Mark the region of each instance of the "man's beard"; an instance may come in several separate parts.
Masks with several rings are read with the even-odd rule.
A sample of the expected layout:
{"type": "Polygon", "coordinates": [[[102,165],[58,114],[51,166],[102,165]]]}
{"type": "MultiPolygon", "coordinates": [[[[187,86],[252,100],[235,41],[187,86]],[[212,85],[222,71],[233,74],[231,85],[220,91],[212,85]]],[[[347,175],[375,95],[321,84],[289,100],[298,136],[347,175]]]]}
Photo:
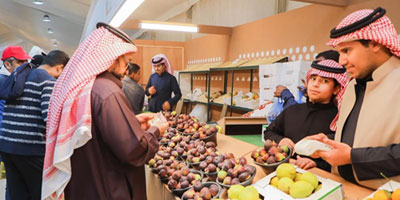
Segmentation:
{"type": "Polygon", "coordinates": [[[125,73],[121,74],[119,74],[114,71],[111,72],[117,79],[122,80],[125,75],[125,73]]]}

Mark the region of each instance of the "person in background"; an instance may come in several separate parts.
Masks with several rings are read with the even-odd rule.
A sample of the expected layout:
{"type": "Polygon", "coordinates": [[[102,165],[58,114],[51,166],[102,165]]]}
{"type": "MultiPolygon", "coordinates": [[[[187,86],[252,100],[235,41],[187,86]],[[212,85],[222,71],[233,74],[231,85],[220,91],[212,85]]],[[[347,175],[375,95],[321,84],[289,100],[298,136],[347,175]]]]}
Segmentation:
{"type": "MultiPolygon", "coordinates": [[[[266,130],[264,133],[264,138],[272,140],[279,143],[279,145],[287,145],[293,149],[295,144],[303,138],[314,134],[323,132],[330,138],[334,138],[334,131],[331,131],[330,125],[334,126],[333,122],[332,122],[337,114],[338,108],[337,108],[341,95],[337,95],[344,89],[348,81],[347,75],[345,73],[345,69],[335,61],[327,59],[329,60],[315,61],[313,62],[310,69],[307,73],[306,78],[308,98],[306,103],[294,105],[282,111],[266,130]]],[[[306,169],[316,166],[327,171],[330,171],[330,166],[321,159],[317,159],[313,160],[309,158],[297,156],[295,164],[301,168],[306,169]]]]}
{"type": "Polygon", "coordinates": [[[21,46],[10,46],[3,50],[2,57],[3,65],[8,72],[11,73],[19,66],[27,62],[29,58],[30,60],[31,58],[25,52],[21,46]]]}
{"type": "MultiPolygon", "coordinates": [[[[295,99],[293,95],[290,90],[286,87],[282,85],[277,85],[275,90],[274,93],[274,97],[281,97],[283,101],[283,109],[285,109],[290,106],[298,103],[295,99]]],[[[326,59],[335,60],[333,61],[339,62],[339,54],[337,51],[333,50],[328,50],[320,53],[315,57],[315,61],[320,61],[326,59]]],[[[298,88],[301,92],[306,94],[304,95],[308,95],[305,93],[307,90],[305,86],[307,86],[302,78],[302,81],[304,85],[304,87],[299,86],[298,88]]]]}
{"type": "Polygon", "coordinates": [[[141,113],[143,108],[145,93],[143,87],[138,83],[140,79],[141,75],[140,67],[137,64],[133,63],[128,63],[127,76],[126,74],[124,78],[122,81],[123,87],[122,85],[122,90],[126,96],[135,114],[137,115],[141,113]]]}
{"type": "Polygon", "coordinates": [[[151,75],[148,81],[145,92],[147,96],[150,96],[149,102],[149,106],[148,110],[152,112],[158,112],[162,110],[167,111],[171,110],[174,105],[179,101],[182,95],[179,85],[176,79],[172,74],[172,68],[166,56],[162,54],[158,54],[152,58],[152,65],[155,73],[151,75]],[[171,98],[172,91],[175,97],[171,98]]]}
{"type": "Polygon", "coordinates": [[[32,58],[31,63],[37,66],[40,66],[43,61],[43,60],[46,55],[47,54],[42,53],[40,54],[34,55],[32,58]]]}
{"type": "MultiPolygon", "coordinates": [[[[19,66],[27,62],[28,59],[31,59],[20,46],[10,46],[3,50],[1,61],[2,59],[3,63],[2,71],[1,69],[0,71],[0,82],[6,78],[19,66]]],[[[4,108],[5,100],[0,100],[0,128],[1,126],[1,121],[3,117],[3,112],[4,108]]]]}
{"type": "Polygon", "coordinates": [[[345,91],[339,112],[339,118],[337,122],[337,129],[334,140],[325,136],[325,134],[320,134],[309,137],[309,139],[316,139],[332,147],[331,151],[317,151],[312,157],[323,159],[332,165],[332,172],[351,182],[375,189],[387,182],[382,176],[382,174],[394,181],[400,181],[400,108],[398,104],[400,97],[400,42],[394,25],[385,14],[386,10],[380,7],[376,9],[366,9],[355,11],[343,19],[331,32],[331,39],[327,44],[337,49],[340,54],[339,63],[345,67],[347,72],[352,78],[345,91]]]}
{"type": "MultiPolygon", "coordinates": [[[[30,58],[24,51],[21,46],[10,46],[3,50],[1,61],[2,59],[3,63],[3,67],[1,67],[0,72],[0,82],[2,82],[19,66],[27,62],[30,58]]],[[[1,125],[3,117],[4,108],[5,100],[1,99],[0,102],[0,131],[1,129],[1,125]]],[[[10,200],[10,196],[7,184],[6,186],[6,200],[10,200]]],[[[2,160],[1,158],[0,156],[0,160],[2,160]]]]}
{"type": "Polygon", "coordinates": [[[41,199],[41,186],[42,180],[43,162],[45,151],[45,134],[49,101],[56,78],[60,75],[69,58],[67,54],[58,50],[50,52],[39,67],[32,70],[27,77],[24,86],[24,91],[21,96],[13,100],[7,100],[4,107],[3,117],[1,126],[0,141],[0,153],[6,167],[7,184],[10,194],[11,199],[41,199]]]}
{"type": "Polygon", "coordinates": [[[153,113],[135,115],[122,89],[122,79],[126,73],[128,66],[132,61],[137,48],[129,37],[120,30],[103,23],[98,23],[96,28],[79,46],[55,85],[49,108],[49,120],[47,125],[46,152],[44,165],[43,192],[42,199],[53,197],[59,199],[65,192],[65,199],[87,199],[94,200],[125,199],[146,200],[146,193],[144,164],[154,156],[158,149],[158,136],[168,128],[168,123],[158,120],[153,113]]]}

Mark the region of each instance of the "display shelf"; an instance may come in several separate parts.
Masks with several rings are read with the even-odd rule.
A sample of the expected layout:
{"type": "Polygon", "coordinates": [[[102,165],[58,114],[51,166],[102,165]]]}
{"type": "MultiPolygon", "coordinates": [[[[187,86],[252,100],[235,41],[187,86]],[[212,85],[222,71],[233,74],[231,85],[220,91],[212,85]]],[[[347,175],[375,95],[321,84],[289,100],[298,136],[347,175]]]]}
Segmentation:
{"type": "Polygon", "coordinates": [[[180,72],[179,79],[180,82],[180,76],[184,74],[190,74],[190,82],[182,83],[179,84],[188,88],[189,86],[184,84],[190,84],[190,91],[192,95],[194,88],[200,88],[202,92],[206,95],[207,102],[187,99],[183,102],[190,103],[190,108],[192,108],[192,104],[198,103],[207,105],[207,122],[212,121],[216,121],[215,116],[211,115],[211,105],[221,107],[225,102],[229,107],[230,116],[237,112],[241,113],[243,111],[248,112],[255,109],[236,105],[233,105],[234,97],[230,96],[230,104],[226,98],[225,101],[214,102],[209,98],[213,92],[221,91],[223,95],[228,93],[232,94],[234,92],[234,88],[238,88],[242,91],[241,96],[236,97],[239,101],[241,97],[250,92],[256,92],[259,96],[259,83],[257,79],[260,65],[276,63],[277,62],[284,62],[288,61],[288,57],[277,57],[275,58],[267,58],[251,60],[241,60],[229,61],[222,63],[215,63],[191,65],[186,69],[180,72]],[[235,79],[241,79],[239,81],[235,79]]]}
{"type": "MultiPolygon", "coordinates": [[[[238,106],[234,106],[228,105],[228,107],[230,107],[234,109],[245,111],[249,112],[253,110],[254,110],[254,109],[243,107],[238,106]]],[[[224,104],[212,102],[209,102],[210,105],[220,106],[222,107],[223,105],[224,104]]]]}

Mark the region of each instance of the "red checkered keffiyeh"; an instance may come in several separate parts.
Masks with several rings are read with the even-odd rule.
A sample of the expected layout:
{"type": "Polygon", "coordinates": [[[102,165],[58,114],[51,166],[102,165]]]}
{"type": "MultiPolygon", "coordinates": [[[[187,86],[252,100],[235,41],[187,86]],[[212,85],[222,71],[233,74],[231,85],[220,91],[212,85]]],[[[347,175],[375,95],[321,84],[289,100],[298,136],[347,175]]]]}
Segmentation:
{"type": "MultiPolygon", "coordinates": [[[[347,85],[349,81],[349,79],[345,72],[345,70],[341,73],[337,73],[326,71],[319,69],[316,68],[312,66],[308,72],[307,71],[306,79],[306,83],[307,85],[311,75],[316,75],[327,78],[332,78],[336,80],[339,83],[340,87],[340,92],[336,95],[334,103],[338,108],[339,109],[344,92],[347,85]]],[[[317,65],[324,66],[328,68],[337,69],[342,69],[344,70],[344,67],[339,65],[336,61],[327,59],[328,60],[323,60],[316,63],[317,65]]],[[[336,131],[336,124],[338,117],[338,113],[330,125],[331,130],[336,131]]]]}
{"type": "MultiPolygon", "coordinates": [[[[374,10],[369,9],[365,9],[353,12],[341,21],[331,32],[331,40],[326,44],[335,48],[339,43],[360,40],[371,40],[383,45],[389,49],[394,56],[400,57],[400,41],[397,35],[396,29],[393,24],[387,16],[385,16],[386,10],[379,7],[374,10]]],[[[332,126],[333,123],[337,121],[339,113],[338,113],[331,125],[331,129],[336,132],[336,125],[332,126]]],[[[343,89],[336,97],[341,99],[344,93],[343,89]]],[[[340,105],[341,101],[338,101],[338,108],[340,112],[340,105]]]]}
{"type": "MultiPolygon", "coordinates": [[[[389,49],[395,56],[400,57],[400,41],[397,35],[396,29],[390,20],[387,16],[383,15],[371,23],[359,29],[349,33],[333,38],[331,34],[332,39],[326,44],[335,48],[339,43],[357,40],[371,40],[383,45],[389,49]]],[[[345,18],[337,25],[336,30],[342,29],[367,18],[372,13],[380,9],[375,15],[376,16],[383,12],[384,15],[385,10],[381,8],[378,8],[374,10],[368,9],[360,10],[352,13],[345,18]]]]}
{"type": "Polygon", "coordinates": [[[104,27],[100,27],[91,33],[85,41],[81,43],[55,84],[50,101],[48,115],[48,120],[46,130],[46,151],[44,163],[42,190],[42,199],[59,199],[63,198],[63,192],[71,177],[71,172],[70,157],[72,156],[74,149],[81,147],[91,138],[91,125],[92,121],[91,112],[91,90],[97,75],[107,70],[115,61],[118,57],[127,53],[136,52],[136,48],[133,44],[128,43],[117,36],[104,27]]]}

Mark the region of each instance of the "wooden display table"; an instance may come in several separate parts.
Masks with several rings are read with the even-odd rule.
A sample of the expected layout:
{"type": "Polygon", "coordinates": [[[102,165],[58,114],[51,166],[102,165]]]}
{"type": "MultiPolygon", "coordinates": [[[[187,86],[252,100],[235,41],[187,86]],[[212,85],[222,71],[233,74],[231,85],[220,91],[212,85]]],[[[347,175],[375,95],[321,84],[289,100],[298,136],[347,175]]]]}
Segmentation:
{"type": "Polygon", "coordinates": [[[236,139],[232,137],[221,134],[217,134],[217,150],[221,153],[232,153],[236,157],[234,158],[239,158],[244,155],[249,154],[258,147],[249,143],[236,139]]]}
{"type": "MultiPolygon", "coordinates": [[[[217,139],[217,148],[219,152],[224,153],[232,152],[237,159],[243,156],[246,157],[248,164],[255,166],[257,169],[256,175],[254,178],[253,183],[265,177],[266,175],[260,166],[255,165],[251,156],[251,152],[256,149],[261,148],[256,146],[236,139],[222,134],[218,134],[217,139]]],[[[332,174],[323,170],[317,168],[313,168],[307,171],[309,171],[319,176],[333,180],[341,183],[344,193],[345,199],[354,200],[361,199],[367,196],[373,192],[372,190],[359,186],[349,182],[338,176],[332,174]]],[[[146,178],[147,196],[148,200],[175,200],[179,199],[171,193],[166,184],[162,184],[157,175],[153,174],[147,166],[145,168],[146,174],[146,178]]]]}

